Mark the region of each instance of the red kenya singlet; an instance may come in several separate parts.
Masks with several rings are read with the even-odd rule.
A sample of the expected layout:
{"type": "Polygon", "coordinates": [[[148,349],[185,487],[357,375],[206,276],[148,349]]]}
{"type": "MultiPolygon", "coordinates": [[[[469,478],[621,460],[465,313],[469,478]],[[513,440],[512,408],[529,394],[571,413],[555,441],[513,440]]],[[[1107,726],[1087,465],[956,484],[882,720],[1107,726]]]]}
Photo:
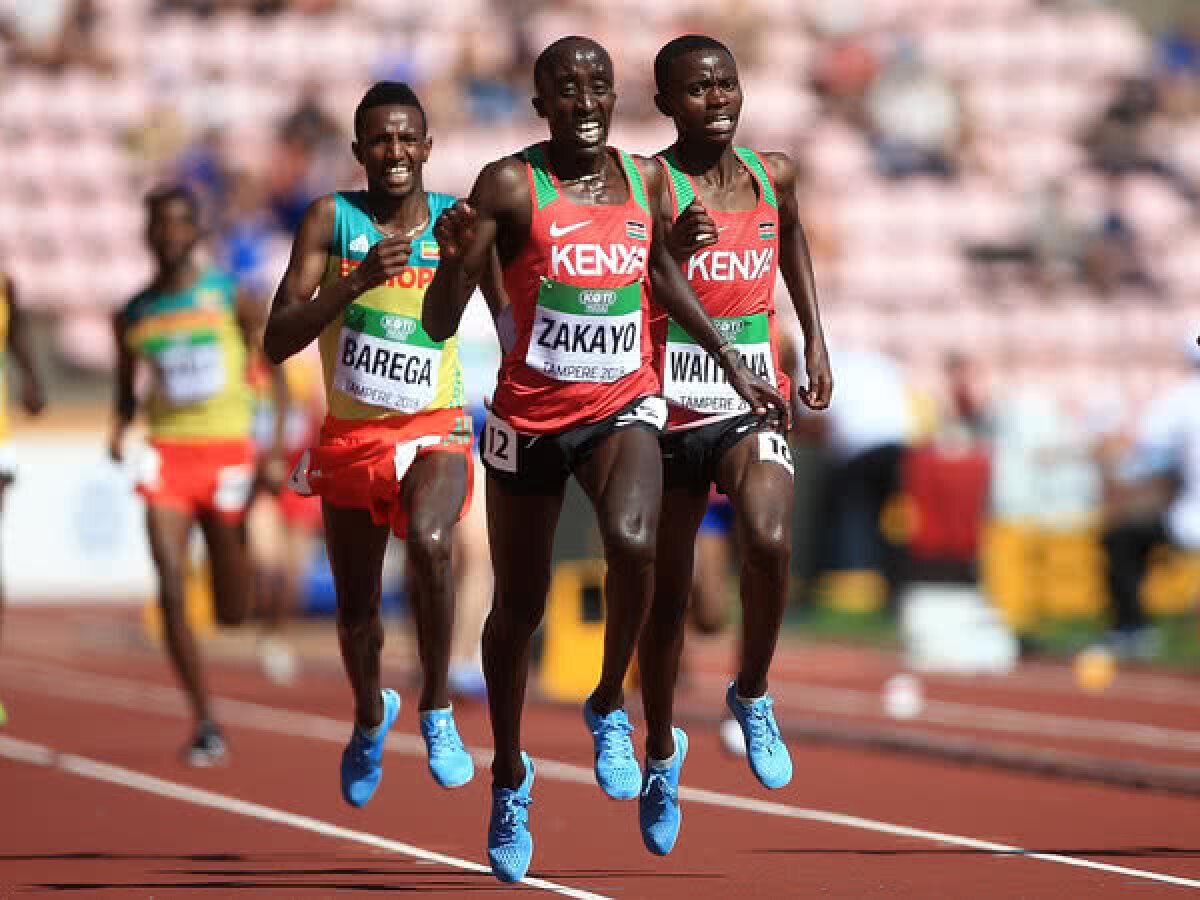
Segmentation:
{"type": "MultiPolygon", "coordinates": [[[[734,148],[737,155],[758,184],[759,201],[753,210],[731,212],[707,209],[718,229],[718,242],[693,254],[681,267],[695,294],[726,339],[733,343],[751,369],[789,397],[789,379],[780,366],[775,316],[774,292],[778,267],[778,210],[774,187],[762,159],[748,148],[734,148]]],[[[719,364],[659,309],[652,323],[656,362],[669,408],[668,428],[692,427],[715,419],[746,413],[750,408],[729,385],[719,364]]],[[[659,157],[669,178],[675,217],[697,197],[694,185],[669,156],[659,157]]]]}
{"type": "Polygon", "coordinates": [[[503,272],[504,285],[512,305],[516,339],[503,358],[493,402],[493,411],[520,432],[535,434],[555,433],[604,419],[640,396],[658,393],[658,379],[652,364],[648,316],[648,256],[652,227],[643,180],[631,157],[616,150],[629,184],[629,198],[624,204],[582,205],[568,201],[546,162],[543,144],[523,150],[534,206],[528,243],[503,272]]]}

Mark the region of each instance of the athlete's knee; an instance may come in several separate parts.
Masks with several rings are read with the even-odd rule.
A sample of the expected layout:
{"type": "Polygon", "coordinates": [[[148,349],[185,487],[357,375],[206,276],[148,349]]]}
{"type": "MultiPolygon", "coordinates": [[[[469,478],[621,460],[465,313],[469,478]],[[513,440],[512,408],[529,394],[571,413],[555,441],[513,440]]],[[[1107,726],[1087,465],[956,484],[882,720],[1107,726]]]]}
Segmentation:
{"type": "Polygon", "coordinates": [[[638,516],[627,516],[609,525],[604,536],[604,542],[610,562],[617,562],[649,568],[655,564],[657,545],[657,532],[656,523],[646,517],[638,516]]]}
{"type": "Polygon", "coordinates": [[[740,536],[742,552],[753,566],[772,566],[785,565],[790,561],[791,545],[791,537],[788,523],[774,518],[749,516],[740,536]]]}
{"type": "Polygon", "coordinates": [[[437,525],[419,525],[410,529],[407,540],[407,548],[410,560],[420,570],[435,573],[441,572],[449,576],[452,558],[453,538],[453,526],[437,525]]]}
{"type": "Polygon", "coordinates": [[[530,638],[541,624],[544,617],[546,605],[544,593],[540,595],[506,595],[497,590],[490,613],[485,624],[485,633],[489,632],[497,639],[522,640],[530,638]]]}
{"type": "Polygon", "coordinates": [[[364,602],[362,598],[349,598],[338,596],[335,618],[337,628],[343,632],[359,632],[369,630],[376,627],[381,627],[381,620],[379,606],[379,600],[378,596],[364,602]]]}

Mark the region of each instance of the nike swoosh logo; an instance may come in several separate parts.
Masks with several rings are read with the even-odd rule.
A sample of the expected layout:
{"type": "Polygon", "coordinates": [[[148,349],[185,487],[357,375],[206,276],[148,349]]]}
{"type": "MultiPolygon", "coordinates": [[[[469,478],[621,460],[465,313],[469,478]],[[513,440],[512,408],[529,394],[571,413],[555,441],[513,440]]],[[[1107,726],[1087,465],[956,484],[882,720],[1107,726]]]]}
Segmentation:
{"type": "Polygon", "coordinates": [[[591,224],[590,219],[582,222],[576,223],[570,225],[559,227],[556,222],[552,222],[549,228],[549,233],[552,238],[557,238],[577,230],[591,224]]]}

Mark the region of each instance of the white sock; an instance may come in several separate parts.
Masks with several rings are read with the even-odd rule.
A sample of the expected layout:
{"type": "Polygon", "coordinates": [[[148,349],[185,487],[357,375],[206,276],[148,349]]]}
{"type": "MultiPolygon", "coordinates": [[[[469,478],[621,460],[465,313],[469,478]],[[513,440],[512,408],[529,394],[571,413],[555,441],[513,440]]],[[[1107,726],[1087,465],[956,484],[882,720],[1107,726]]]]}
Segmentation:
{"type": "Polygon", "coordinates": [[[364,735],[373,740],[377,739],[384,732],[384,724],[386,720],[386,701],[384,704],[384,718],[375,726],[365,728],[360,725],[359,729],[364,735]]]}
{"type": "Polygon", "coordinates": [[[671,755],[667,758],[662,760],[647,758],[647,768],[660,769],[667,769],[672,766],[677,755],[677,747],[674,746],[674,739],[672,736],[673,744],[673,750],[671,755]]]}
{"type": "Polygon", "coordinates": [[[737,694],[735,689],[735,697],[740,704],[746,707],[750,707],[765,698],[766,694],[760,696],[755,698],[745,698],[738,694],[737,694]]]}

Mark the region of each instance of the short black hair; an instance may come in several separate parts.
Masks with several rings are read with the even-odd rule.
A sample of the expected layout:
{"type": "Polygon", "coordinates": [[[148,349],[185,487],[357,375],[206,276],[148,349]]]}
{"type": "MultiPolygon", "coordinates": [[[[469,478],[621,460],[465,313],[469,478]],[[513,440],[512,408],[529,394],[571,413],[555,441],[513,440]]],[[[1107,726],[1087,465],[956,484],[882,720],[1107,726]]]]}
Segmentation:
{"type": "Polygon", "coordinates": [[[187,185],[183,183],[170,183],[153,188],[146,193],[143,199],[144,207],[148,217],[152,217],[166,204],[173,201],[183,201],[187,206],[193,221],[199,223],[201,216],[201,205],[197,194],[187,185]]]}
{"type": "Polygon", "coordinates": [[[406,82],[388,81],[380,81],[372,85],[363,96],[355,110],[354,117],[354,131],[356,137],[360,134],[363,126],[366,112],[373,108],[389,105],[399,105],[412,106],[420,112],[423,126],[427,131],[427,118],[423,107],[415,91],[406,82]]]}
{"type": "Polygon", "coordinates": [[[607,61],[610,70],[614,69],[611,57],[606,49],[592,38],[579,35],[569,35],[556,40],[546,47],[538,56],[535,61],[533,71],[534,85],[536,89],[540,80],[547,75],[551,66],[564,49],[573,44],[582,44],[589,45],[599,50],[607,61]]]}
{"type": "Polygon", "coordinates": [[[688,34],[673,39],[660,49],[654,60],[654,75],[656,88],[659,93],[664,93],[667,86],[670,66],[678,58],[692,52],[702,50],[716,50],[726,53],[733,60],[733,55],[727,46],[713,37],[694,34],[688,34]]]}

